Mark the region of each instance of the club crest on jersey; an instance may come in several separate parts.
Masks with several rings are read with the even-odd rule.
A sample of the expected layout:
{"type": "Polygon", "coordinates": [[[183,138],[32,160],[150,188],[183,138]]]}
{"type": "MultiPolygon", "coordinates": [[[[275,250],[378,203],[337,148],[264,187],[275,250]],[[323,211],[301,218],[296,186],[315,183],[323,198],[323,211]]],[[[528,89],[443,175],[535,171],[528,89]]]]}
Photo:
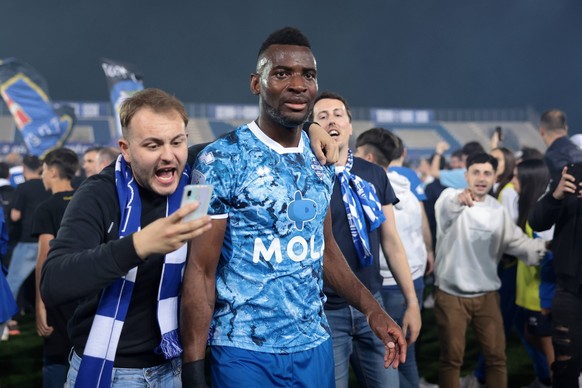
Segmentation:
{"type": "Polygon", "coordinates": [[[318,158],[313,157],[311,160],[311,166],[315,173],[321,181],[322,180],[324,179],[324,172],[323,167],[317,159],[318,158]]]}
{"type": "Polygon", "coordinates": [[[297,229],[302,230],[305,222],[309,221],[315,218],[317,211],[317,205],[315,201],[308,199],[304,199],[300,191],[296,191],[294,200],[289,204],[287,212],[289,219],[294,222],[297,229]]]}

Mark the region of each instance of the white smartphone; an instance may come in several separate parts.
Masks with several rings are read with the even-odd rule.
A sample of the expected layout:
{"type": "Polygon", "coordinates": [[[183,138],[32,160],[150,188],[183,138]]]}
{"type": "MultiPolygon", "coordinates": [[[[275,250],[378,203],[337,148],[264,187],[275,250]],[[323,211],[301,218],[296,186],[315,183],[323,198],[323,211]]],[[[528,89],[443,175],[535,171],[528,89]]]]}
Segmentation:
{"type": "Polygon", "coordinates": [[[199,218],[207,214],[210,199],[213,189],[213,185],[186,185],[184,187],[183,194],[181,202],[181,206],[197,201],[199,202],[199,207],[193,212],[184,217],[183,222],[191,221],[199,218]]]}

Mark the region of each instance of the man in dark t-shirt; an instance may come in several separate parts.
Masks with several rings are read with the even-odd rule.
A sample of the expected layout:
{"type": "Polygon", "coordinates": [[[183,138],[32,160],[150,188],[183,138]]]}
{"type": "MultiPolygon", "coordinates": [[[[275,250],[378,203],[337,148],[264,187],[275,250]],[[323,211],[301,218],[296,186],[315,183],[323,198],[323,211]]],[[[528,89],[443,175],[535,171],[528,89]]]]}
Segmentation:
{"type": "Polygon", "coordinates": [[[50,192],[46,191],[40,178],[41,166],[38,157],[31,155],[23,157],[23,173],[26,181],[17,186],[11,208],[10,218],[17,230],[18,241],[13,251],[12,258],[7,277],[7,281],[16,300],[20,289],[25,281],[33,271],[35,267],[38,247],[38,238],[31,236],[33,219],[36,208],[39,204],[50,196],[50,192]]]}
{"type": "Polygon", "coordinates": [[[68,368],[68,357],[71,347],[67,332],[67,322],[74,312],[77,302],[70,302],[46,309],[39,292],[40,274],[42,266],[47,257],[50,241],[55,238],[65,211],[74,193],[71,181],[79,165],[79,161],[75,152],[66,148],[59,148],[48,153],[44,159],[42,170],[42,181],[46,189],[51,191],[53,195],[37,206],[32,229],[32,235],[38,237],[38,251],[36,267],[36,319],[37,333],[44,338],[43,359],[43,386],[63,386],[65,382],[68,368]]]}
{"type": "MultiPolygon", "coordinates": [[[[419,333],[421,322],[419,307],[406,255],[397,231],[392,206],[398,203],[385,171],[380,167],[364,160],[353,156],[348,147],[349,139],[352,133],[351,116],[347,103],[341,96],[326,92],[317,97],[314,104],[313,117],[337,142],[339,150],[339,158],[336,164],[336,179],[330,205],[333,234],[352,271],[382,305],[381,289],[383,280],[379,266],[379,250],[381,246],[407,302],[403,323],[403,332],[409,331],[409,341],[414,342],[419,333]],[[358,201],[363,210],[361,214],[355,214],[353,209],[358,206],[358,201]],[[375,206],[369,199],[372,191],[376,193],[375,206]],[[356,226],[359,220],[362,224],[361,229],[356,226]],[[367,245],[369,251],[359,248],[367,245]],[[361,242],[367,237],[367,244],[361,242]],[[374,212],[373,218],[367,215],[374,212]],[[359,199],[363,195],[367,200],[359,199]],[[377,212],[369,210],[375,207],[377,212]]],[[[384,345],[374,335],[364,315],[352,307],[324,281],[324,291],[328,299],[324,308],[332,333],[336,387],[347,387],[349,374],[348,363],[352,365],[360,382],[379,387],[398,386],[398,369],[383,368],[384,345]]]]}

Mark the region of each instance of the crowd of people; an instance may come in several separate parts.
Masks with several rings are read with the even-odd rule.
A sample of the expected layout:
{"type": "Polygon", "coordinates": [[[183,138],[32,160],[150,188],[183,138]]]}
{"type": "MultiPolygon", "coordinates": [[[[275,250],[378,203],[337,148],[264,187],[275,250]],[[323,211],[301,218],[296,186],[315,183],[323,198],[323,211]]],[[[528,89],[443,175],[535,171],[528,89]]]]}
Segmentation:
{"type": "Polygon", "coordinates": [[[401,138],[386,128],[371,128],[353,139],[352,117],[348,101],[338,93],[318,91],[316,60],[308,40],[298,29],[286,28],[271,33],[259,48],[249,90],[258,97],[259,117],[209,144],[188,146],[186,110],[179,100],[160,89],[145,89],[124,100],[120,112],[122,134],[117,147],[89,148],[81,158],[68,148],[56,148],[40,159],[31,155],[22,159],[24,182],[12,189],[8,164],[0,162],[0,191],[3,215],[0,245],[9,263],[6,279],[1,272],[3,333],[17,335],[16,301],[26,279],[35,272],[36,333],[44,338],[43,379],[44,387],[120,387],[125,385],[171,387],[216,387],[265,386],[348,387],[350,364],[361,387],[428,387],[416,364],[426,279],[434,278],[434,311],[440,344],[439,387],[507,387],[505,340],[514,328],[527,350],[537,377],[530,387],[577,387],[582,363],[582,308],[582,242],[576,238],[582,193],[575,163],[582,163],[582,149],[569,140],[565,113],[552,108],[541,116],[540,135],[548,147],[545,153],[531,149],[513,151],[504,147],[500,131],[493,132],[491,144],[467,143],[458,151],[439,141],[432,156],[416,171],[406,166],[407,149],[401,138]],[[194,220],[184,220],[199,204],[181,204],[182,193],[189,184],[213,185],[208,214],[194,220]],[[472,326],[482,354],[472,374],[461,377],[467,327],[472,326]]]}

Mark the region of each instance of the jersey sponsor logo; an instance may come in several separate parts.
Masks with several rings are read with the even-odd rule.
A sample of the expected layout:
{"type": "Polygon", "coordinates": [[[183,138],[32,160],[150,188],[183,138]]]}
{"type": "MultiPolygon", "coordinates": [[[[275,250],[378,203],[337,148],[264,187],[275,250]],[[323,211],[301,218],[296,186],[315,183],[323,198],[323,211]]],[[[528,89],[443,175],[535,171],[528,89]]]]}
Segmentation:
{"type": "Polygon", "coordinates": [[[302,230],[305,222],[309,221],[315,218],[317,211],[317,205],[315,201],[308,199],[304,199],[300,191],[295,192],[295,199],[289,204],[287,212],[289,219],[295,223],[295,227],[299,230],[302,230]]]}
{"type": "MultiPolygon", "coordinates": [[[[312,236],[308,242],[303,236],[294,236],[288,242],[286,247],[281,247],[281,240],[278,238],[273,239],[267,247],[261,238],[255,238],[253,257],[253,262],[257,264],[262,256],[268,263],[274,256],[277,263],[282,263],[284,256],[295,262],[300,262],[304,260],[309,256],[313,259],[318,259],[322,257],[324,247],[322,242],[321,247],[315,247],[315,236],[312,236]]],[[[300,191],[296,191],[294,199],[287,207],[287,214],[290,220],[294,222],[295,226],[299,231],[303,230],[305,222],[313,220],[317,214],[317,205],[315,201],[303,197],[300,191]]]]}
{"type": "Polygon", "coordinates": [[[304,260],[309,256],[313,259],[318,259],[323,256],[324,244],[322,241],[321,247],[315,247],[315,236],[311,236],[310,241],[306,241],[302,236],[295,236],[289,240],[285,248],[285,252],[283,252],[280,239],[276,238],[272,240],[268,248],[265,245],[262,239],[258,238],[255,239],[253,258],[253,263],[258,263],[262,256],[267,263],[275,256],[275,262],[280,264],[283,260],[283,253],[286,253],[286,257],[295,262],[300,262],[304,260]]]}

